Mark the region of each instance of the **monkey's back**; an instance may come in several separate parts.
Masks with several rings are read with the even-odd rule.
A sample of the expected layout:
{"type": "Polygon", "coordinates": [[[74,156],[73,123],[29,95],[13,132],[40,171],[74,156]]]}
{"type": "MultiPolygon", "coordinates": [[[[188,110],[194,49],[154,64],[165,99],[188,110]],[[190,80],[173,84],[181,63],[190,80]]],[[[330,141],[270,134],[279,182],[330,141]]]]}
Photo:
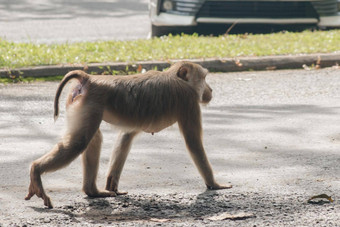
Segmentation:
{"type": "Polygon", "coordinates": [[[161,122],[165,120],[169,120],[169,122],[174,123],[180,115],[187,114],[188,110],[196,111],[199,107],[198,100],[198,94],[192,87],[183,80],[175,76],[161,73],[154,72],[149,74],[142,74],[130,76],[116,76],[109,80],[102,81],[98,78],[95,83],[105,83],[106,90],[105,88],[106,95],[104,93],[106,110],[121,119],[127,119],[132,125],[141,124],[149,125],[154,123],[161,122]]]}

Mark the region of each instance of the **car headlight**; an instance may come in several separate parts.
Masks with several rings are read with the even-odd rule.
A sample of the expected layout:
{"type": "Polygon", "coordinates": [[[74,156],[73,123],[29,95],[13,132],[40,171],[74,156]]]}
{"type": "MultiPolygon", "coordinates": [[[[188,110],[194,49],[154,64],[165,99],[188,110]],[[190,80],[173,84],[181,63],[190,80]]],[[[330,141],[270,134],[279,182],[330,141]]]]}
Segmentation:
{"type": "Polygon", "coordinates": [[[206,0],[159,0],[160,12],[164,12],[172,14],[181,15],[193,16],[197,14],[202,5],[205,1],[206,0]]]}
{"type": "Polygon", "coordinates": [[[167,0],[163,1],[163,2],[161,6],[161,10],[166,12],[168,11],[172,11],[174,8],[174,2],[170,0],[167,0]]]}

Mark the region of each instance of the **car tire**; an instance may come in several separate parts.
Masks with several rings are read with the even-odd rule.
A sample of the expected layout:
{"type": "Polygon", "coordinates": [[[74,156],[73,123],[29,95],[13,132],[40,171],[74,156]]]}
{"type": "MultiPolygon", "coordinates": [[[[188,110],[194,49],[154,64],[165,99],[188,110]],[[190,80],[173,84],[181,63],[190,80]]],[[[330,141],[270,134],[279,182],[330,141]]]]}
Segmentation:
{"type": "Polygon", "coordinates": [[[196,27],[194,26],[182,26],[178,27],[172,26],[159,26],[151,25],[151,37],[158,37],[171,34],[175,35],[184,33],[185,34],[192,34],[195,30],[196,27]]]}
{"type": "Polygon", "coordinates": [[[162,36],[167,35],[170,33],[171,29],[169,27],[163,26],[159,26],[151,25],[151,36],[154,37],[158,37],[162,36]]]}

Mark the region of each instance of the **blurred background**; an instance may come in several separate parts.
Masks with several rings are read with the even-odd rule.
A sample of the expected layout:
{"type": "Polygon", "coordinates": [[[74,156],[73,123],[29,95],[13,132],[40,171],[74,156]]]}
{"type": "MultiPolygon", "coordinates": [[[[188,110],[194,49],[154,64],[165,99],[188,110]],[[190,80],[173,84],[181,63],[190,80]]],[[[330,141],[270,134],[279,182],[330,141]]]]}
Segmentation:
{"type": "Polygon", "coordinates": [[[209,35],[240,33],[267,33],[288,30],[298,31],[308,29],[328,29],[340,27],[340,0],[280,1],[257,1],[203,0],[102,0],[95,1],[81,0],[0,0],[0,37],[11,41],[58,42],[75,41],[118,40],[145,39],[154,36],[159,36],[171,33],[176,34],[184,32],[189,33],[196,32],[200,34],[209,35]]]}

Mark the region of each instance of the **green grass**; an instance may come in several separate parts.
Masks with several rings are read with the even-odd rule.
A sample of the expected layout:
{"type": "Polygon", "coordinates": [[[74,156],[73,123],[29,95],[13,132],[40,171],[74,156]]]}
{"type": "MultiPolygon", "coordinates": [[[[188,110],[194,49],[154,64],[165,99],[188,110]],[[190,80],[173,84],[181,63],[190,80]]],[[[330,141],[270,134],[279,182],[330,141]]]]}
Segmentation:
{"type": "Polygon", "coordinates": [[[182,59],[207,58],[215,58],[249,56],[261,56],[316,53],[327,53],[340,51],[340,30],[331,30],[329,31],[306,31],[298,33],[287,32],[283,33],[248,35],[231,35],[216,37],[203,37],[195,35],[170,36],[146,40],[82,42],[76,43],[50,44],[22,43],[13,43],[0,38],[0,68],[15,68],[29,66],[64,64],[74,64],[78,63],[83,64],[98,62],[134,62],[144,60],[159,60],[182,59]]]}
{"type": "Polygon", "coordinates": [[[0,83],[5,84],[13,83],[28,82],[38,82],[55,81],[59,81],[65,76],[48,76],[46,77],[12,77],[12,78],[10,77],[0,78],[0,83]]]}

